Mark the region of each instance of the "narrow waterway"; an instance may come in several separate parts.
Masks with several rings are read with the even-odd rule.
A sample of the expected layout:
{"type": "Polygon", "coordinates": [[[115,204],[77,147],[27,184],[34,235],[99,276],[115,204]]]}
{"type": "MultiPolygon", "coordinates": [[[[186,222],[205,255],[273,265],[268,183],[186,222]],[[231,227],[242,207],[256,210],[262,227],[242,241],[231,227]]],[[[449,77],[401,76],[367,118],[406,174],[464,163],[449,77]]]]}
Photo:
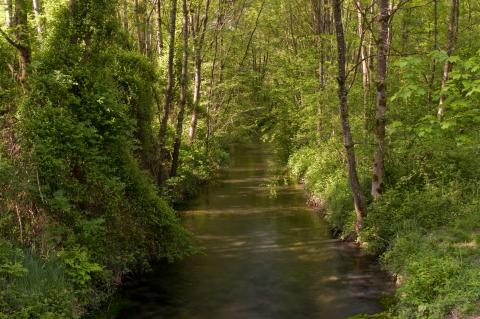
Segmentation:
{"type": "Polygon", "coordinates": [[[181,213],[185,224],[199,239],[205,250],[204,254],[195,256],[171,265],[160,265],[144,278],[129,284],[122,293],[132,304],[117,317],[122,319],[151,318],[210,319],[269,319],[321,318],[330,319],[343,318],[360,313],[373,313],[381,311],[379,297],[385,289],[388,280],[371,258],[363,257],[358,249],[330,237],[325,221],[307,207],[304,191],[298,186],[274,186],[281,168],[271,153],[258,147],[238,147],[232,154],[232,164],[223,174],[219,182],[206,187],[181,213]]]}

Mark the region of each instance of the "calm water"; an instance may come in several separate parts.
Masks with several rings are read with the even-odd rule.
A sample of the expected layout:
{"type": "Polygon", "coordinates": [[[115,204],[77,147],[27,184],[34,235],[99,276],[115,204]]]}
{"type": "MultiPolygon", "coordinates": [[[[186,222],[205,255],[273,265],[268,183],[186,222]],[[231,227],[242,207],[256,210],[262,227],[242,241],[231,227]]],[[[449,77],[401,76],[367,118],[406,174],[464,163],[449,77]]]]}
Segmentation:
{"type": "Polygon", "coordinates": [[[205,254],[192,257],[176,264],[158,266],[155,271],[140,280],[129,284],[122,294],[132,302],[132,307],[123,311],[117,318],[136,319],[144,318],[247,319],[343,318],[360,313],[373,313],[381,311],[378,300],[388,281],[371,259],[363,256],[355,248],[331,238],[324,222],[321,218],[306,207],[306,200],[302,188],[293,186],[272,187],[273,182],[279,174],[279,166],[268,151],[243,147],[233,152],[233,165],[225,171],[220,181],[207,187],[182,213],[185,225],[194,232],[205,249],[205,254]]]}

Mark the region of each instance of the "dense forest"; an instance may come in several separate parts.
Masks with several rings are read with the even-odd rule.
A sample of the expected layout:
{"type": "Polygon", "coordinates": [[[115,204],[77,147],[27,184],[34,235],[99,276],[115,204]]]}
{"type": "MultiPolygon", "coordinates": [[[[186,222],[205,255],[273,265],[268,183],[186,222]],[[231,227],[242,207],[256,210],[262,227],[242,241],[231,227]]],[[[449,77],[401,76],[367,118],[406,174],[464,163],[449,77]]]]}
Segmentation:
{"type": "Polygon", "coordinates": [[[337,237],[356,242],[365,252],[377,256],[383,268],[396,278],[396,292],[385,311],[374,318],[471,318],[480,315],[480,2],[469,0],[2,0],[0,11],[0,318],[81,318],[107,301],[130,273],[148,271],[153,263],[174,261],[196,253],[201,249],[172,208],[202,188],[229,159],[228,146],[250,140],[269,144],[288,167],[290,175],[302,183],[337,237]]]}

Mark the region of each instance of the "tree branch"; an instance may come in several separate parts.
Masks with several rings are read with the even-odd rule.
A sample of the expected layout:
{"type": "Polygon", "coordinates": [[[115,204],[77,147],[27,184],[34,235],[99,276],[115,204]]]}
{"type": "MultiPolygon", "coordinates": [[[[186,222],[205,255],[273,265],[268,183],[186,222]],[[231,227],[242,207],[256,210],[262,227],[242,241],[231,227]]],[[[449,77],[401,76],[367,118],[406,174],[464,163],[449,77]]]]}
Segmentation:
{"type": "Polygon", "coordinates": [[[12,39],[9,36],[4,30],[0,28],[0,34],[5,38],[7,42],[17,49],[20,50],[24,49],[25,48],[21,45],[17,43],[12,39]]]}

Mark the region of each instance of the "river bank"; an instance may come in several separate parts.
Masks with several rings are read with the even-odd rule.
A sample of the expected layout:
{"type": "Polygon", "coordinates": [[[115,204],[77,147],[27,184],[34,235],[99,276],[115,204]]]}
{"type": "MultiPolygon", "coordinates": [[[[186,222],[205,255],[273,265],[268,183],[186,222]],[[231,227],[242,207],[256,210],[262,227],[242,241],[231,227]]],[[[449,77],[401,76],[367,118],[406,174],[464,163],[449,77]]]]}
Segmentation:
{"type": "MultiPolygon", "coordinates": [[[[449,187],[436,187],[432,184],[418,187],[393,189],[384,194],[381,200],[368,202],[368,214],[357,242],[364,252],[377,256],[382,268],[392,274],[396,279],[397,288],[390,307],[382,315],[387,318],[466,318],[478,312],[479,279],[478,262],[478,213],[478,201],[475,193],[465,188],[465,193],[460,193],[449,187]]],[[[318,207],[333,232],[341,238],[347,240],[355,237],[354,224],[354,212],[343,166],[333,152],[326,147],[325,149],[307,148],[300,149],[290,157],[289,166],[295,177],[302,181],[311,198],[310,202],[318,207]]]]}

